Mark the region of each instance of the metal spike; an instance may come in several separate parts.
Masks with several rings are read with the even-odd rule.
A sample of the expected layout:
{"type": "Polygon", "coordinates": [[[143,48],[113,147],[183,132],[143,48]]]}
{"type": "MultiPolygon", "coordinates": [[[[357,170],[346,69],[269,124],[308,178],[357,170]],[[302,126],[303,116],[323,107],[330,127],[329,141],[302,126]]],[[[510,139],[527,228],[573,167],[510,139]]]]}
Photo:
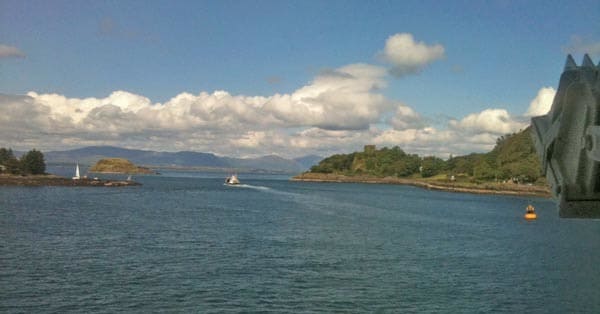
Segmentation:
{"type": "Polygon", "coordinates": [[[595,67],[595,66],[593,62],[589,56],[588,54],[585,54],[583,58],[582,65],[582,67],[595,67]]]}
{"type": "Polygon", "coordinates": [[[575,70],[577,67],[577,66],[572,56],[569,54],[565,63],[564,69],[563,71],[575,70]]]}

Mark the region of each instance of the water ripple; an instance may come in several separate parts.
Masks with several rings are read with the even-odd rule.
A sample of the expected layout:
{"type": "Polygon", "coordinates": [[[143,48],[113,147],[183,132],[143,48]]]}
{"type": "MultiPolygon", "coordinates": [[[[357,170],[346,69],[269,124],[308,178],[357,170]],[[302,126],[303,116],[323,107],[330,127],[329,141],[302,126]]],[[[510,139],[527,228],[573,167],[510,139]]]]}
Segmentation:
{"type": "Polygon", "coordinates": [[[144,186],[134,189],[9,188],[0,190],[0,312],[74,312],[97,313],[130,312],[174,312],[237,313],[241,312],[314,313],[415,312],[600,313],[600,268],[600,230],[596,221],[559,220],[551,202],[543,199],[533,199],[541,217],[533,224],[522,221],[523,204],[533,200],[514,197],[493,197],[427,191],[410,187],[351,184],[308,184],[266,179],[248,180],[247,186],[237,188],[223,187],[221,178],[183,177],[175,178],[144,177],[144,186]]]}

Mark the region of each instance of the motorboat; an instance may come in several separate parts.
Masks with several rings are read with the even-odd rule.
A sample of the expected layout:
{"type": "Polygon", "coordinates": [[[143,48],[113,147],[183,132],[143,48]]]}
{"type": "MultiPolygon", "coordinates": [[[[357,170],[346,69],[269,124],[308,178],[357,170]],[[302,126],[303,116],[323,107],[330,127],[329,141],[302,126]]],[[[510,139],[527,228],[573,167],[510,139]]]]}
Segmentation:
{"type": "Polygon", "coordinates": [[[240,182],[237,176],[237,175],[234,174],[226,178],[225,183],[227,185],[236,185],[240,184],[240,182]]]}

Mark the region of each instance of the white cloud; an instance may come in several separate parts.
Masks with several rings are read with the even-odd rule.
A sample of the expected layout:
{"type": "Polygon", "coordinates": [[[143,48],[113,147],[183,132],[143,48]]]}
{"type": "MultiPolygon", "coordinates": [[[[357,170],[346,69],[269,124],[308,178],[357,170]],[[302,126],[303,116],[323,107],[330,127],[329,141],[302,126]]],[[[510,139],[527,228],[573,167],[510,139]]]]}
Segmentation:
{"type": "Polygon", "coordinates": [[[386,86],[384,68],[365,64],[353,64],[336,69],[324,72],[315,78],[312,83],[295,91],[290,95],[274,95],[265,105],[265,110],[287,124],[299,126],[315,126],[326,129],[366,129],[369,124],[377,121],[382,113],[391,109],[392,103],[377,91],[386,86]]]}
{"type": "MultiPolygon", "coordinates": [[[[108,145],[165,151],[187,150],[218,153],[222,155],[251,156],[274,154],[285,156],[298,156],[315,153],[323,156],[362,149],[364,144],[376,144],[380,146],[399,146],[407,152],[444,157],[490,150],[498,136],[516,131],[526,125],[515,121],[504,109],[487,109],[458,120],[450,120],[447,127],[438,128],[427,125],[414,109],[396,102],[395,112],[375,107],[379,112],[374,115],[361,112],[358,103],[350,102],[348,113],[339,120],[334,119],[336,110],[342,108],[323,100],[316,105],[297,98],[298,94],[317,96],[331,89],[322,88],[321,77],[307,87],[291,94],[266,97],[235,96],[223,91],[197,94],[181,93],[164,104],[152,103],[148,98],[119,90],[104,98],[68,98],[62,95],[29,93],[25,96],[0,95],[0,146],[21,149],[37,148],[42,150],[70,148],[89,145],[108,145]],[[335,123],[346,128],[324,128],[314,122],[328,121],[328,126],[335,123]],[[367,128],[354,128],[355,122],[344,124],[344,120],[365,121],[367,128]],[[322,117],[301,115],[311,110],[323,112],[322,117]],[[282,104],[282,108],[273,107],[273,103],[282,104]],[[392,118],[383,119],[393,113],[392,118]]],[[[383,103],[393,103],[384,99],[383,103]]]]}
{"type": "Polygon", "coordinates": [[[13,57],[18,58],[23,58],[26,56],[25,55],[21,50],[16,47],[2,44],[0,44],[0,58],[9,58],[13,57]]]}
{"type": "Polygon", "coordinates": [[[400,130],[391,129],[380,132],[372,138],[372,143],[382,146],[398,146],[410,153],[416,153],[420,155],[434,155],[439,157],[446,158],[451,154],[456,155],[467,154],[473,152],[481,152],[488,151],[492,149],[498,136],[495,134],[485,133],[472,133],[461,130],[449,128],[447,129],[439,129],[429,126],[428,127],[400,130]]]}
{"type": "Polygon", "coordinates": [[[154,104],[146,97],[123,91],[116,91],[105,98],[68,98],[62,95],[30,92],[24,100],[39,108],[46,110],[48,118],[70,123],[72,127],[89,131],[102,132],[106,130],[129,133],[138,130],[159,129],[163,130],[218,129],[245,131],[249,129],[264,129],[276,127],[310,127],[317,126],[324,129],[365,129],[372,123],[377,122],[382,113],[391,109],[391,102],[378,92],[384,85],[385,70],[379,67],[361,64],[355,64],[326,72],[316,77],[310,84],[299,89],[291,94],[276,94],[271,97],[232,95],[225,91],[205,92],[195,95],[188,93],[181,93],[163,104],[154,104]]]}
{"type": "Polygon", "coordinates": [[[429,64],[444,57],[445,49],[441,44],[428,45],[423,42],[416,42],[411,34],[407,33],[400,33],[389,37],[386,42],[382,57],[392,65],[391,73],[396,76],[403,76],[409,74],[417,73],[429,64]]]}
{"type": "MultiPolygon", "coordinates": [[[[351,133],[369,129],[371,124],[380,122],[384,114],[389,113],[394,109],[394,103],[379,93],[385,86],[386,69],[366,64],[353,64],[321,73],[309,84],[289,94],[276,94],[268,97],[256,96],[232,95],[225,91],[203,92],[198,94],[182,93],[163,103],[153,103],[146,97],[123,91],[116,91],[104,98],[70,98],[63,95],[31,92],[24,96],[0,96],[0,134],[12,134],[0,140],[14,145],[30,138],[30,143],[37,141],[39,148],[60,148],[77,143],[84,145],[108,144],[122,146],[124,142],[134,147],[147,148],[158,146],[162,150],[176,150],[180,149],[228,153],[238,148],[249,154],[260,154],[260,150],[286,151],[285,146],[292,142],[320,150],[320,144],[310,144],[311,137],[303,134],[302,130],[314,129],[347,131],[351,133]]],[[[404,105],[406,111],[412,110],[404,105]]]]}
{"type": "Polygon", "coordinates": [[[414,110],[410,107],[402,104],[398,104],[395,114],[390,120],[390,124],[397,130],[401,130],[406,129],[423,127],[424,123],[420,115],[414,110]]]}
{"type": "Polygon", "coordinates": [[[551,108],[554,97],[555,97],[556,91],[553,87],[542,87],[538,92],[537,96],[530,102],[530,106],[525,114],[528,117],[544,115],[548,113],[551,108]]]}
{"type": "Polygon", "coordinates": [[[481,133],[490,133],[500,135],[506,134],[518,131],[525,128],[527,124],[519,122],[512,118],[510,114],[504,109],[486,109],[480,112],[468,115],[459,121],[455,120],[448,121],[451,128],[474,134],[481,133]]]}
{"type": "MultiPolygon", "coordinates": [[[[455,155],[486,151],[492,148],[498,136],[517,131],[527,126],[503,109],[489,109],[432,126],[415,109],[404,103],[386,98],[382,93],[387,84],[387,68],[359,63],[323,71],[307,84],[290,93],[267,96],[233,95],[226,91],[202,92],[195,94],[183,92],[163,103],[154,103],[147,97],[124,91],[116,91],[103,98],[70,98],[63,95],[31,92],[24,96],[0,95],[0,146],[23,150],[34,148],[52,150],[94,145],[107,145],[163,151],[198,151],[237,156],[253,156],[271,154],[293,157],[310,154],[326,155],[362,150],[363,145],[399,146],[407,152],[445,157],[451,153],[455,155]]],[[[384,56],[393,66],[396,76],[417,72],[429,63],[443,57],[444,49],[441,45],[427,45],[421,42],[415,42],[410,34],[396,34],[387,40],[384,56]]],[[[542,111],[554,89],[542,88],[530,106],[528,115],[542,111]]]]}

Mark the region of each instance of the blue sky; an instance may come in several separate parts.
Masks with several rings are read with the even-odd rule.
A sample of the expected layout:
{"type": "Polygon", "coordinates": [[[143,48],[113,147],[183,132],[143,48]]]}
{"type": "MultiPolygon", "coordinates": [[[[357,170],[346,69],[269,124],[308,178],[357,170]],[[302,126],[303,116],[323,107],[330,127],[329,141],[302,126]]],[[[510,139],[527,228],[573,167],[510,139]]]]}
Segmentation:
{"type": "MultiPolygon", "coordinates": [[[[438,133],[454,129],[471,114],[480,114],[487,109],[504,109],[515,122],[520,120],[543,87],[556,87],[567,53],[573,53],[578,63],[586,50],[597,63],[600,57],[600,1],[181,1],[0,1],[0,44],[6,51],[0,50],[0,93],[10,96],[27,95],[41,105],[40,95],[57,94],[69,99],[107,99],[113,92],[122,91],[149,99],[151,104],[165,104],[181,93],[196,95],[225,91],[231,96],[262,97],[268,102],[274,95],[292,95],[303,87],[312,85],[324,75],[352,64],[367,64],[392,72],[396,64],[384,51],[388,39],[397,34],[410,34],[415,42],[429,47],[442,46],[443,53],[432,58],[412,73],[399,75],[382,74],[375,79],[383,81],[375,92],[389,101],[408,107],[422,123],[410,126],[411,130],[434,128],[438,133]]],[[[405,133],[409,126],[397,127],[386,121],[399,111],[381,105],[376,117],[369,117],[359,135],[356,124],[345,126],[335,121],[303,121],[288,116],[272,123],[236,117],[235,122],[242,128],[229,139],[239,138],[261,132],[267,138],[282,136],[284,141],[309,132],[326,132],[328,137],[341,137],[339,145],[318,141],[292,153],[286,153],[285,146],[265,143],[254,147],[240,146],[232,151],[212,145],[209,139],[224,131],[209,127],[203,122],[165,131],[193,134],[199,143],[184,142],[169,146],[158,129],[141,126],[134,132],[122,132],[117,128],[105,137],[84,135],[83,120],[73,121],[76,131],[67,134],[71,141],[42,140],[60,124],[53,120],[37,135],[32,133],[26,138],[5,139],[3,145],[39,145],[43,143],[63,148],[95,144],[103,144],[167,150],[200,150],[226,154],[258,155],[263,154],[299,155],[305,152],[323,154],[354,149],[368,141],[389,145],[395,144],[393,140],[378,142],[383,132],[392,128],[405,133]],[[148,146],[151,132],[160,145],[148,146]],[[264,123],[260,129],[250,127],[264,123]],[[349,133],[333,135],[341,130],[349,133]]],[[[403,136],[397,143],[421,152],[441,155],[488,149],[494,143],[449,147],[441,150],[410,143],[403,136]]],[[[134,104],[119,106],[122,114],[133,112],[134,104]]],[[[281,109],[267,112],[277,118],[283,114],[281,109]]],[[[54,103],[47,99],[43,105],[55,110],[54,103]]],[[[485,130],[493,138],[502,130],[485,130]]],[[[197,106],[207,106],[203,100],[195,99],[197,106]]],[[[335,98],[336,110],[344,110],[335,98]]],[[[244,99],[239,106],[247,106],[250,102],[244,99]]],[[[484,133],[473,131],[471,136],[480,136],[484,133]]],[[[322,108],[334,108],[324,103],[322,108]]],[[[97,106],[110,104],[107,100],[97,106]]]]}

